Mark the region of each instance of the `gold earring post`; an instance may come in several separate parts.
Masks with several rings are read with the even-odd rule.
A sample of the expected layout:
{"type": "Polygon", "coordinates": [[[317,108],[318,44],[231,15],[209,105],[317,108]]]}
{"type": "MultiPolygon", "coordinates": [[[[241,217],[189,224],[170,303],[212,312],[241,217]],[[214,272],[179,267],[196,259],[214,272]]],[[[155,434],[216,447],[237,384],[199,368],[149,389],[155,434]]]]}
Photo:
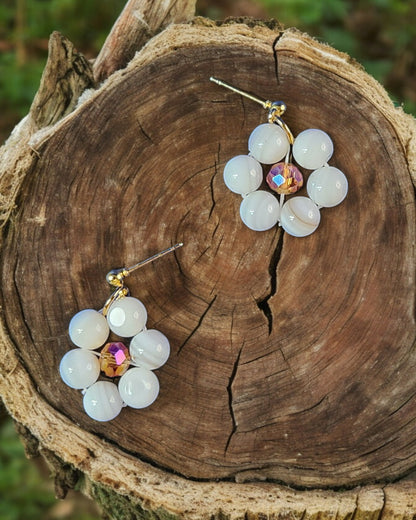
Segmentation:
{"type": "Polygon", "coordinates": [[[152,256],[129,267],[123,267],[125,268],[111,270],[106,276],[106,279],[109,284],[114,287],[122,287],[124,284],[124,278],[128,276],[132,272],[175,250],[183,246],[182,242],[174,245],[152,256]]]}
{"type": "Polygon", "coordinates": [[[241,95],[261,105],[265,109],[270,109],[272,106],[272,102],[268,100],[264,100],[247,92],[243,91],[224,81],[217,78],[211,76],[209,80],[221,86],[241,95]]]}
{"type": "Polygon", "coordinates": [[[106,279],[109,284],[116,289],[109,298],[108,298],[100,312],[106,317],[109,308],[114,302],[129,295],[129,289],[124,284],[124,280],[130,273],[167,254],[183,246],[182,242],[174,245],[144,260],[137,263],[130,267],[112,270],[106,275],[106,279]]]}
{"type": "Polygon", "coordinates": [[[264,100],[245,91],[241,90],[226,82],[217,78],[211,76],[209,80],[219,85],[245,97],[261,105],[264,109],[269,110],[268,119],[269,123],[277,123],[285,132],[291,145],[294,143],[294,137],[291,131],[284,121],[280,118],[286,110],[286,104],[280,101],[272,102],[268,100],[264,100]]]}

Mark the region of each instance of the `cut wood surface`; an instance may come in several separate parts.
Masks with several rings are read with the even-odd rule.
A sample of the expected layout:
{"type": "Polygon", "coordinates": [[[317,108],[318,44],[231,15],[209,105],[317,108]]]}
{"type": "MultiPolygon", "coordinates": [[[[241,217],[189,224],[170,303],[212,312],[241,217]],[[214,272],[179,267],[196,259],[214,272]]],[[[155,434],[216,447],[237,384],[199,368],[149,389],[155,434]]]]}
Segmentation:
{"type": "Polygon", "coordinates": [[[8,354],[0,360],[0,391],[10,412],[47,449],[82,472],[93,482],[128,496],[146,509],[159,509],[186,518],[262,518],[288,510],[296,518],[316,514],[341,517],[416,514],[416,484],[411,478],[386,488],[385,483],[410,475],[416,464],[415,235],[415,200],[412,181],[415,177],[415,127],[413,119],[394,108],[383,89],[347,57],[293,30],[282,32],[259,25],[234,24],[218,27],[202,19],[191,25],[175,25],[153,38],[126,68],[114,74],[59,123],[33,135],[22,156],[32,158],[17,195],[16,208],[4,227],[2,251],[2,342],[8,354]],[[262,108],[209,82],[212,74],[266,99],[282,99],[288,107],[285,120],[295,135],[306,128],[319,128],[329,133],[336,149],[330,163],[347,173],[349,196],[340,206],[322,210],[322,223],[312,236],[300,239],[285,235],[279,227],[259,234],[244,227],[239,218],[239,197],[226,189],[222,177],[223,165],[233,156],[246,153],[248,135],[267,115],[262,108]],[[146,410],[124,409],[116,421],[95,423],[82,411],[82,394],[63,385],[58,374],[59,361],[71,347],[67,331],[69,320],[81,308],[101,308],[109,294],[104,275],[112,268],[134,263],[181,240],[185,247],[128,277],[130,292],[145,303],[149,316],[148,326],[165,332],[173,349],[168,363],[157,371],[162,390],[157,401],[146,410]],[[350,488],[350,492],[313,491],[323,487],[350,488]],[[291,491],[281,484],[312,490],[291,491]]]}

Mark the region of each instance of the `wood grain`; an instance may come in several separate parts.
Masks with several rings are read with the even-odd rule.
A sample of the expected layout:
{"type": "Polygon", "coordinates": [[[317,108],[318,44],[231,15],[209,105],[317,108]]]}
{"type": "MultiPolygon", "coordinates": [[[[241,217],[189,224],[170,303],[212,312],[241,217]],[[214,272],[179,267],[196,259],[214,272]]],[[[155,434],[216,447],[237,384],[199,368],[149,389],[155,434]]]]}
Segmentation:
{"type": "MultiPolygon", "coordinates": [[[[88,472],[94,466],[94,478],[112,486],[104,460],[98,471],[96,451],[77,450],[81,442],[75,430],[103,440],[105,447],[133,465],[142,461],[192,480],[232,479],[237,481],[270,479],[295,486],[334,487],[389,481],[409,473],[416,464],[416,436],[414,284],[415,201],[411,177],[415,171],[408,154],[415,123],[393,108],[381,88],[345,57],[291,30],[280,35],[264,27],[230,26],[221,28],[198,25],[174,27],[157,37],[124,70],[113,75],[101,89],[61,123],[35,148],[40,157],[20,191],[17,210],[4,233],[2,264],[2,313],[10,338],[45,407],[57,417],[58,433],[65,437],[65,458],[88,472]],[[329,132],[336,148],[331,163],[346,172],[351,187],[347,198],[339,207],[323,210],[318,232],[303,240],[284,235],[279,228],[259,234],[244,227],[238,216],[239,197],[225,189],[221,170],[228,159],[247,150],[247,138],[254,127],[266,119],[261,108],[208,82],[212,74],[266,98],[283,99],[289,108],[285,120],[295,134],[314,126],[329,132]],[[70,347],[66,329],[71,316],[84,307],[100,308],[108,295],[104,274],[111,268],[131,264],[180,240],[185,247],[128,279],[130,291],[147,305],[150,326],[163,331],[171,340],[172,356],[158,373],[162,391],[154,406],[142,411],[125,409],[117,420],[104,424],[93,422],[82,412],[81,395],[59,382],[58,361],[70,347]]],[[[134,493],[127,476],[124,493],[134,493]]]]}

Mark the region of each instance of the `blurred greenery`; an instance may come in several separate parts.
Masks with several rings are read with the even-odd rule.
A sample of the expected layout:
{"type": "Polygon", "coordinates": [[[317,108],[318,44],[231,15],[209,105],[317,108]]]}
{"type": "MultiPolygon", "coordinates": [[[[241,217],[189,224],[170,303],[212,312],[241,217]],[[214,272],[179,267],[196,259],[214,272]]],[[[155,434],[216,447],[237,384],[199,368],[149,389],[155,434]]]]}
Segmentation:
{"type": "Polygon", "coordinates": [[[407,0],[313,0],[263,0],[269,14],[276,17],[287,26],[295,26],[324,41],[336,48],[349,54],[362,64],[366,70],[386,87],[395,101],[403,106],[406,111],[416,113],[416,2],[407,0]]]}
{"type": "MultiPolygon", "coordinates": [[[[198,14],[219,19],[229,16],[247,15],[261,18],[274,17],[287,27],[295,26],[349,54],[363,64],[367,71],[385,86],[397,104],[402,104],[406,111],[416,113],[416,0],[202,0],[197,3],[198,14]]],[[[54,30],[62,31],[89,59],[96,56],[111,26],[124,6],[125,0],[10,0],[2,0],[0,7],[0,109],[2,116],[0,123],[0,142],[6,138],[15,124],[26,114],[38,86],[42,70],[46,60],[48,36],[54,30]]]]}
{"type": "Polygon", "coordinates": [[[286,27],[296,27],[348,54],[362,64],[368,72],[384,85],[397,105],[402,105],[407,112],[416,114],[416,0],[259,0],[253,3],[246,0],[199,0],[201,14],[213,17],[234,16],[245,14],[260,17],[274,17],[286,27]],[[241,12],[244,7],[248,13],[241,12]]]}
{"type": "Polygon", "coordinates": [[[47,487],[39,476],[35,466],[31,464],[27,464],[24,454],[23,448],[16,435],[11,421],[6,421],[2,426],[0,430],[0,494],[2,498],[0,502],[0,518],[3,520],[17,520],[31,518],[42,518],[42,512],[53,504],[54,499],[47,487]]]}
{"type": "Polygon", "coordinates": [[[56,520],[60,519],[77,520],[97,520],[99,516],[94,504],[84,497],[74,492],[69,497],[67,504],[57,501],[54,495],[53,483],[49,476],[49,472],[39,458],[37,464],[26,459],[24,448],[17,435],[12,421],[6,415],[0,400],[0,520],[56,520]]]}
{"type": "Polygon", "coordinates": [[[104,41],[111,27],[125,4],[125,0],[39,0],[2,0],[0,7],[0,111],[2,115],[0,122],[0,143],[7,137],[15,124],[27,113],[38,86],[47,55],[48,38],[52,31],[57,30],[64,34],[89,58],[95,57],[104,41]]]}

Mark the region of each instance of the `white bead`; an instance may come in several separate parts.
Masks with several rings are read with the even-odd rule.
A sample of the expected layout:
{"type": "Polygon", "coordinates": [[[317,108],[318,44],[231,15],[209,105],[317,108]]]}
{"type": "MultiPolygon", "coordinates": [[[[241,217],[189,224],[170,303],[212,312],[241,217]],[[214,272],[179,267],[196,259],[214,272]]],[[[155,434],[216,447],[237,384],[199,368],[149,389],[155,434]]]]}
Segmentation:
{"type": "Polygon", "coordinates": [[[98,357],[89,350],[83,349],[73,349],[66,353],[61,360],[59,369],[60,371],[60,375],[65,384],[74,389],[83,389],[88,387],[97,381],[100,371],[100,365],[98,357]]]}
{"type": "Polygon", "coordinates": [[[103,381],[98,381],[88,388],[84,394],[83,403],[85,411],[92,419],[103,422],[112,420],[119,414],[123,406],[123,402],[117,387],[114,383],[103,381]]]}
{"type": "Polygon", "coordinates": [[[114,333],[122,337],[131,337],[139,333],[145,326],[147,319],[147,312],[145,307],[141,301],[133,297],[125,297],[114,302],[110,307],[107,314],[107,319],[109,327],[114,333]]]}
{"type": "Polygon", "coordinates": [[[159,368],[166,363],[170,353],[170,345],[166,336],[158,330],[150,329],[141,332],[132,338],[129,349],[133,362],[140,366],[152,370],[159,368]]]}
{"type": "Polygon", "coordinates": [[[325,207],[332,207],[342,203],[348,192],[348,182],[346,177],[342,171],[332,166],[326,166],[313,171],[309,177],[307,183],[307,191],[309,196],[318,206],[325,207]]]}
{"type": "Polygon", "coordinates": [[[318,129],[307,129],[299,134],[294,141],[292,153],[295,160],[302,167],[313,170],[321,167],[326,164],[333,154],[333,144],[331,139],[328,134],[318,129]]]}
{"type": "Polygon", "coordinates": [[[223,174],[225,183],[228,188],[235,193],[242,194],[246,194],[256,190],[261,185],[263,178],[263,171],[259,162],[252,157],[245,155],[239,155],[229,160],[225,165],[223,174]]]}
{"type": "Polygon", "coordinates": [[[105,317],[97,311],[92,309],[85,309],[74,315],[69,324],[69,335],[72,342],[79,347],[89,349],[95,349],[103,345],[107,339],[109,334],[109,328],[105,317]]]}
{"type": "Polygon", "coordinates": [[[157,376],[147,368],[138,367],[130,369],[120,378],[119,385],[119,392],[122,398],[127,405],[133,408],[145,408],[154,402],[159,393],[159,382],[157,376]]]}
{"type": "Polygon", "coordinates": [[[283,205],[280,218],[280,222],[283,229],[289,234],[296,237],[303,237],[311,234],[316,230],[320,222],[320,211],[314,202],[307,197],[298,196],[290,199],[283,205]]]}
{"type": "Polygon", "coordinates": [[[245,225],[251,229],[257,231],[264,231],[273,227],[279,221],[279,212],[280,210],[278,201],[276,197],[270,193],[262,190],[249,193],[242,201],[240,208],[240,216],[245,225]]]}
{"type": "Polygon", "coordinates": [[[277,163],[285,157],[289,149],[289,142],[286,134],[282,128],[276,124],[270,123],[265,123],[256,127],[250,135],[248,146],[251,155],[261,163],[266,164],[270,164],[277,163]]]}

